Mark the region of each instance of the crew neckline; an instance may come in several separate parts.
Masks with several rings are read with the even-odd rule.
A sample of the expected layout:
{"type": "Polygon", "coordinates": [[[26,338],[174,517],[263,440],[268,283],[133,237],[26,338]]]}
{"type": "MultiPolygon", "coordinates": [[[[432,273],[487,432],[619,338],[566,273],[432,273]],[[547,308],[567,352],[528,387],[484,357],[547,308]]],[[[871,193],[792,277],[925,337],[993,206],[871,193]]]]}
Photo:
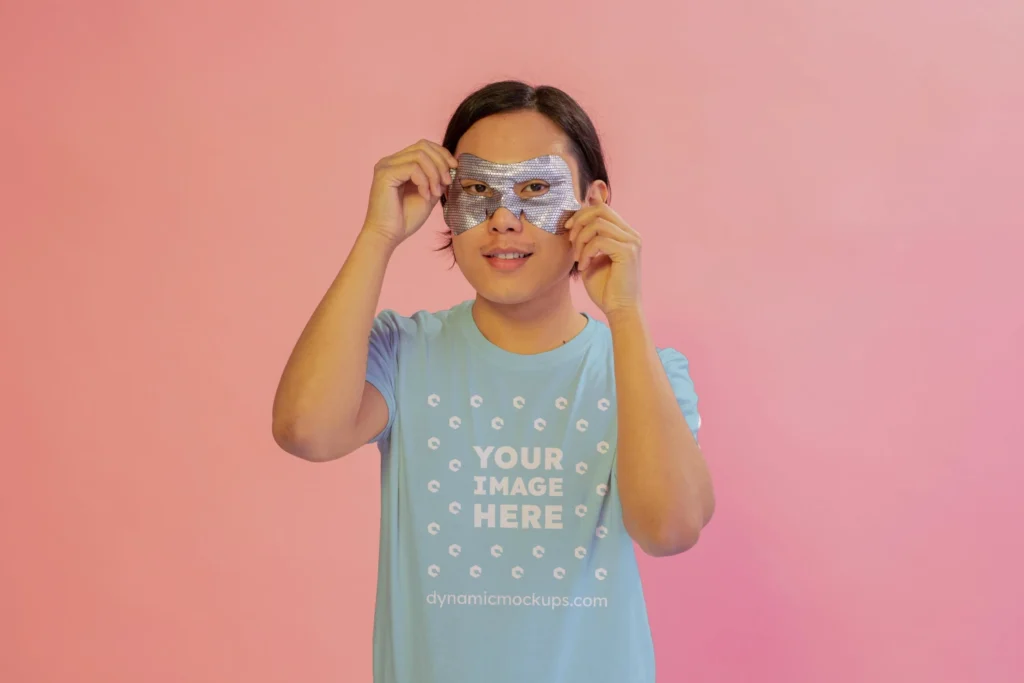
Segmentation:
{"type": "Polygon", "coordinates": [[[486,338],[480,330],[472,313],[474,299],[470,299],[456,306],[456,312],[461,321],[459,326],[471,348],[471,353],[506,368],[530,370],[549,367],[553,365],[563,363],[580,354],[589,346],[599,326],[599,322],[586,313],[580,312],[586,319],[586,324],[580,332],[559,347],[535,354],[520,354],[503,349],[486,338]]]}

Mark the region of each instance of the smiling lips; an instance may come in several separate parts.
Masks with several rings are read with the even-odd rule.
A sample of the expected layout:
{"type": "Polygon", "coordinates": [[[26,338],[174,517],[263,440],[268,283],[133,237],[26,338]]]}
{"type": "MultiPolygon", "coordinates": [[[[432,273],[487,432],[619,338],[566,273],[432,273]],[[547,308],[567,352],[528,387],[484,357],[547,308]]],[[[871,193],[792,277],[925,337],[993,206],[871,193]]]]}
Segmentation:
{"type": "Polygon", "coordinates": [[[509,271],[516,270],[524,265],[533,252],[509,248],[501,248],[487,251],[484,256],[492,267],[498,270],[505,271],[509,271]]]}

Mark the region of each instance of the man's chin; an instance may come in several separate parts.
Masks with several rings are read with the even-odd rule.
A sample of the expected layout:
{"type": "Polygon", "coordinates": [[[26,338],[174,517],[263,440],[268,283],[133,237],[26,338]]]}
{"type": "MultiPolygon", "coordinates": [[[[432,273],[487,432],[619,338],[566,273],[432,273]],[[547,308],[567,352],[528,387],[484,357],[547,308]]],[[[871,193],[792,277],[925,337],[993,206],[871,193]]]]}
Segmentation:
{"type": "MultiPolygon", "coordinates": [[[[549,294],[558,285],[557,278],[553,281],[539,280],[534,272],[528,275],[524,272],[504,274],[493,273],[486,270],[468,272],[463,268],[463,275],[479,297],[497,305],[517,305],[526,303],[549,294]]],[[[569,280],[567,271],[564,280],[569,280]]]]}
{"type": "Polygon", "coordinates": [[[528,290],[515,287],[504,287],[498,288],[494,287],[482,286],[475,289],[477,296],[495,305],[510,306],[520,305],[537,298],[538,292],[532,288],[528,290]]]}

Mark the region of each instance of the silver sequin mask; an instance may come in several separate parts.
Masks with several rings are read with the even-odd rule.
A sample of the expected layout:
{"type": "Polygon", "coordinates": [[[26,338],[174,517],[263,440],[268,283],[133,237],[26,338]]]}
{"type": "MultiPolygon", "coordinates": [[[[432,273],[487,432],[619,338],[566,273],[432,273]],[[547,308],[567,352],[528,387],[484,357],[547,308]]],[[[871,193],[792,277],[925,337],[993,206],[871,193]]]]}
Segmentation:
{"type": "Polygon", "coordinates": [[[485,222],[500,207],[504,207],[518,218],[524,218],[533,225],[549,233],[558,234],[564,233],[564,222],[582,206],[577,200],[571,171],[564,159],[556,155],[543,156],[512,164],[501,164],[488,161],[464,152],[458,159],[458,168],[451,170],[452,180],[443,211],[445,222],[456,236],[485,222]],[[544,194],[528,198],[519,197],[515,185],[541,180],[549,186],[544,194]],[[463,183],[485,184],[489,190],[482,194],[470,193],[463,189],[463,183]]]}

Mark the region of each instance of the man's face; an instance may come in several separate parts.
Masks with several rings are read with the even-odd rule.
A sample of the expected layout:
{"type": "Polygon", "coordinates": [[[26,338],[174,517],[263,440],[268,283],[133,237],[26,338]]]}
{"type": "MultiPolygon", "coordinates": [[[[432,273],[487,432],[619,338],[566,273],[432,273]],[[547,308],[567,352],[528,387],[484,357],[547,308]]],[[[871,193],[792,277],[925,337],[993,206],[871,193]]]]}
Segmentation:
{"type": "Polygon", "coordinates": [[[571,213],[567,207],[578,207],[578,166],[570,150],[569,141],[559,127],[546,117],[536,112],[526,111],[492,116],[478,121],[462,136],[454,156],[471,155],[465,169],[459,168],[449,196],[470,209],[458,215],[466,216],[454,230],[453,244],[456,262],[471,285],[482,297],[495,303],[516,304],[532,300],[567,280],[574,262],[572,249],[567,235],[557,229],[571,213]],[[500,174],[488,173],[489,165],[476,164],[473,158],[501,164],[520,164],[529,160],[549,159],[515,167],[500,174]],[[530,216],[544,225],[550,232],[530,222],[530,216]],[[475,167],[478,175],[489,177],[473,178],[475,167]],[[487,208],[494,208],[493,213],[486,215],[487,208]],[[496,202],[500,192],[506,195],[496,202]],[[526,215],[517,215],[509,207],[526,215]]]}

